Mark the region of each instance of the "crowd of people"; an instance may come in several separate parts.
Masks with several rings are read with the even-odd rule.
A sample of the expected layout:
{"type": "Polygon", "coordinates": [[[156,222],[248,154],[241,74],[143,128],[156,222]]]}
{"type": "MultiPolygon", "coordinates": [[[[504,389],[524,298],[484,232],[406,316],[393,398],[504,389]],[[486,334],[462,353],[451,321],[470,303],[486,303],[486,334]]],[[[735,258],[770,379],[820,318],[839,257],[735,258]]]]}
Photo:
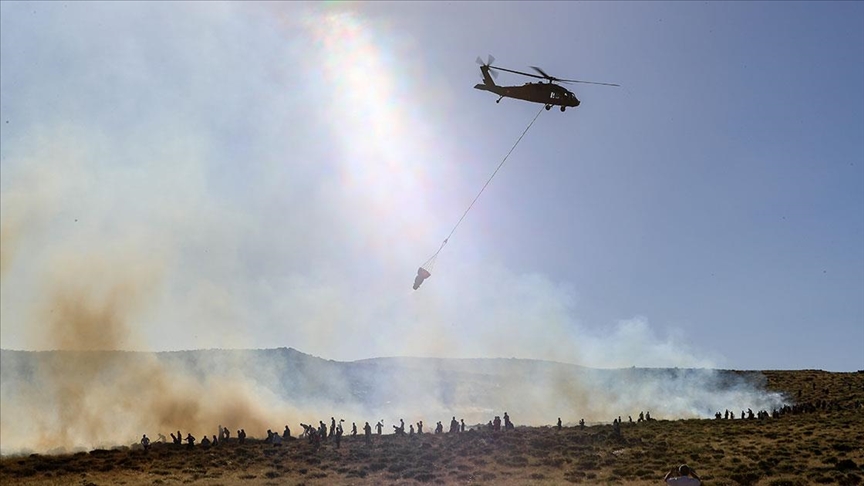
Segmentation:
{"type": "MultiPolygon", "coordinates": [[[[318,446],[322,443],[332,441],[335,447],[339,448],[345,431],[343,427],[344,419],[337,420],[332,416],[329,425],[323,421],[319,421],[318,426],[301,423],[302,431],[297,437],[293,437],[289,426],[285,425],[281,434],[270,429],[266,430],[266,438],[262,438],[264,443],[280,446],[287,441],[301,439],[305,439],[311,444],[318,446]]],[[[500,431],[502,427],[502,421],[501,416],[496,416],[484,426],[479,424],[473,427],[468,427],[463,419],[457,420],[454,415],[450,420],[449,434],[463,433],[473,429],[485,429],[491,431],[500,431]]],[[[219,424],[218,429],[218,435],[212,435],[212,439],[205,435],[200,442],[200,447],[214,447],[231,439],[230,429],[219,424]]],[[[393,425],[393,434],[399,436],[411,436],[424,434],[424,424],[422,419],[415,424],[409,424],[409,428],[406,432],[404,419],[399,419],[399,425],[393,425]]],[[[189,432],[185,438],[179,430],[175,433],[170,433],[172,445],[185,445],[189,448],[195,447],[197,439],[189,432]]],[[[364,439],[367,444],[371,444],[372,426],[366,421],[362,428],[364,439]]],[[[503,416],[503,430],[511,430],[515,427],[506,411],[503,416]]],[[[247,437],[245,429],[238,429],[236,435],[236,442],[240,444],[244,443],[247,437]]],[[[139,442],[144,450],[150,450],[151,440],[144,434],[139,442]]],[[[380,419],[374,427],[378,436],[383,435],[384,421],[380,419]]],[[[352,421],[350,435],[355,438],[359,435],[357,423],[352,421]]],[[[433,434],[444,434],[444,427],[442,422],[438,421],[433,434]]],[[[167,443],[167,438],[160,433],[158,442],[167,443]]]]}
{"type": "MultiPolygon", "coordinates": [[[[851,405],[823,400],[784,406],[771,412],[764,410],[756,412],[749,408],[741,411],[737,418],[752,420],[776,419],[788,414],[792,415],[839,410],[851,406],[864,409],[864,403],[858,401],[851,405]]],[[[337,448],[341,445],[341,438],[345,433],[343,427],[344,419],[337,420],[331,416],[329,428],[325,421],[319,421],[318,427],[301,423],[303,431],[297,438],[306,440],[317,445],[332,439],[337,448]]],[[[495,416],[485,424],[466,426],[465,421],[452,416],[447,434],[463,433],[467,430],[485,430],[496,432],[503,430],[513,430],[515,426],[505,411],[503,416],[495,416]]],[[[214,434],[211,438],[206,435],[200,441],[200,447],[212,447],[231,439],[231,432],[229,428],[218,425],[218,435],[214,434]]],[[[392,425],[394,435],[420,435],[424,433],[424,424],[422,420],[410,425],[406,432],[404,419],[399,419],[399,425],[392,425]]],[[[296,439],[292,435],[289,426],[285,425],[281,434],[268,429],[264,441],[277,447],[285,441],[296,439]]],[[[175,433],[170,433],[172,443],[190,448],[195,446],[197,439],[190,432],[184,437],[179,430],[175,433]]],[[[631,415],[627,417],[630,424],[655,421],[651,416],[650,411],[640,411],[636,422],[631,415]]],[[[736,419],[736,412],[727,409],[724,413],[716,412],[714,418],[718,420],[729,420],[736,419]]],[[[362,429],[366,444],[371,442],[373,426],[366,421],[362,429]]],[[[612,420],[613,434],[620,435],[622,420],[620,416],[612,420]]],[[[243,444],[247,437],[245,429],[237,429],[236,440],[239,444],[243,444]]],[[[145,450],[149,450],[152,441],[144,434],[139,442],[145,450]]],[[[377,435],[383,435],[384,421],[379,419],[374,426],[377,435]]],[[[433,433],[444,434],[444,424],[438,420],[433,433]]],[[[355,437],[359,435],[356,422],[352,422],[350,436],[355,437]]],[[[555,427],[559,432],[563,428],[562,420],[558,417],[555,427]]],[[[578,427],[584,430],[586,426],[585,419],[579,419],[578,427]]],[[[158,442],[167,443],[167,438],[160,432],[158,442]]]]}
{"type": "MultiPolygon", "coordinates": [[[[345,432],[343,427],[344,419],[337,420],[332,416],[329,425],[323,421],[319,421],[318,426],[301,423],[303,431],[296,437],[292,436],[289,426],[285,425],[281,434],[268,428],[263,442],[277,447],[288,441],[302,439],[317,448],[324,443],[332,443],[338,450],[345,432]]],[[[786,406],[770,411],[762,410],[755,412],[751,409],[741,410],[740,419],[753,420],[777,419],[788,414],[794,415],[822,411],[831,411],[849,407],[837,403],[822,400],[786,406]]],[[[467,426],[464,420],[452,416],[447,434],[458,434],[474,430],[496,433],[516,429],[508,413],[504,412],[503,416],[495,416],[485,424],[467,426]]],[[[663,480],[668,484],[677,486],[700,485],[701,480],[694,470],[685,464],[670,469],[663,480]]],[[[236,438],[232,438],[230,429],[219,424],[217,434],[212,434],[212,439],[206,435],[201,439],[199,447],[216,447],[229,441],[243,445],[247,437],[245,429],[237,429],[236,438]]],[[[394,436],[412,436],[424,434],[424,424],[422,420],[410,425],[406,432],[404,420],[400,418],[398,425],[392,425],[394,436]]],[[[173,444],[193,448],[196,444],[196,439],[190,432],[184,437],[179,430],[170,434],[173,444]]],[[[629,424],[634,425],[638,423],[656,421],[649,412],[640,411],[636,422],[632,416],[628,416],[629,424]]],[[[362,427],[363,440],[367,446],[372,444],[373,427],[367,420],[362,427]]],[[[727,409],[724,413],[716,412],[714,418],[718,420],[729,420],[736,419],[736,413],[727,409]]],[[[612,434],[621,437],[622,416],[612,420],[612,434]]],[[[141,447],[147,452],[151,446],[151,440],[145,433],[140,440],[141,447]]],[[[356,422],[352,422],[349,436],[355,438],[361,435],[356,422]]],[[[383,435],[384,421],[379,419],[374,426],[377,436],[383,435]]],[[[442,421],[437,421],[433,434],[445,434],[442,421]]],[[[559,432],[563,429],[562,419],[558,417],[555,427],[559,432]]],[[[586,425],[584,418],[579,420],[578,426],[582,431],[586,425]]],[[[160,432],[158,442],[167,443],[167,438],[160,432]]],[[[854,407],[864,409],[864,403],[854,402],[854,407]]]]}

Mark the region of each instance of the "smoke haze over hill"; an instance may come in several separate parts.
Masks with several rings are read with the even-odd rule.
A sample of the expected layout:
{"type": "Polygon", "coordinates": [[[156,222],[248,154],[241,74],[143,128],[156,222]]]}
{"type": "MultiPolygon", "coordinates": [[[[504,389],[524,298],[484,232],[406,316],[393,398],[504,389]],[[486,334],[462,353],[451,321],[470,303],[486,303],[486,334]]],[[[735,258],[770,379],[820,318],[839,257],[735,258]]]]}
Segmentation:
{"type": "Polygon", "coordinates": [[[0,447],[4,452],[121,444],[178,430],[212,434],[220,424],[261,437],[267,429],[337,417],[358,421],[445,421],[454,415],[476,424],[507,411],[518,426],[578,421],[603,422],[648,410],[657,418],[708,417],[720,409],[771,409],[787,399],[765,391],[760,374],[717,369],[819,368],[853,370],[864,367],[864,257],[862,103],[861,49],[860,2],[798,4],[793,10],[772,2],[633,4],[575,2],[513,3],[490,23],[488,7],[478,2],[320,2],[0,2],[0,169],[0,447]],[[463,211],[540,106],[491,98],[471,88],[479,73],[473,59],[491,46],[505,67],[540,66],[563,77],[612,80],[623,89],[586,89],[579,111],[544,113],[469,215],[463,211]],[[466,217],[419,292],[410,290],[414,274],[461,215],[466,217]],[[783,90],[771,76],[754,76],[753,68],[782,74],[783,90]]]}
{"type": "Polygon", "coordinates": [[[598,370],[551,362],[509,359],[471,359],[386,358],[344,362],[320,359],[289,348],[266,350],[217,350],[156,353],[64,351],[52,352],[2,351],[2,416],[2,443],[4,455],[24,450],[40,451],[131,444],[144,432],[153,437],[178,430],[196,435],[213,434],[220,424],[235,430],[243,427],[252,437],[264,437],[266,429],[281,430],[286,424],[298,432],[300,423],[313,423],[333,416],[362,424],[383,419],[387,430],[401,418],[410,424],[422,419],[428,428],[455,415],[469,424],[484,423],[507,410],[517,425],[548,425],[560,417],[566,422],[611,422],[614,418],[648,411],[657,419],[707,417],[725,409],[769,409],[782,405],[784,397],[764,391],[762,374],[698,369],[640,369],[598,370]]]}

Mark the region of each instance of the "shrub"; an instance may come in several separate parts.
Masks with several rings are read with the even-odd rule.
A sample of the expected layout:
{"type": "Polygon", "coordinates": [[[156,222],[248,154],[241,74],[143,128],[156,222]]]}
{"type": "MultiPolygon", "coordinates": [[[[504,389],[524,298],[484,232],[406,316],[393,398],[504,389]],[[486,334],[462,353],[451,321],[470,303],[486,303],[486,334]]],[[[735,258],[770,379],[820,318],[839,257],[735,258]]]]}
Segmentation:
{"type": "Polygon", "coordinates": [[[769,482],[769,486],[806,486],[806,483],[796,479],[775,479],[769,482]]]}
{"type": "Polygon", "coordinates": [[[855,474],[850,473],[840,480],[838,484],[845,485],[858,485],[862,483],[862,478],[855,474]]]}
{"type": "Polygon", "coordinates": [[[741,473],[735,473],[730,476],[730,478],[738,483],[742,486],[747,486],[752,485],[758,482],[761,477],[761,474],[754,472],[745,472],[741,473]]]}
{"type": "Polygon", "coordinates": [[[435,479],[435,475],[430,473],[422,473],[415,476],[414,475],[414,479],[420,482],[429,482],[435,479]]]}

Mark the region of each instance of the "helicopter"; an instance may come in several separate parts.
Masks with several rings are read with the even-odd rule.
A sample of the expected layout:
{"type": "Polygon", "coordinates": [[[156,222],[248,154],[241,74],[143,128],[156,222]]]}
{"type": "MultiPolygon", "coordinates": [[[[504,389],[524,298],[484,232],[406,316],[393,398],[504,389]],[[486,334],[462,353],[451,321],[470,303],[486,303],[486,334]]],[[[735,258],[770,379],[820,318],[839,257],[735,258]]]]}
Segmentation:
{"type": "Polygon", "coordinates": [[[539,67],[531,66],[539,75],[493,66],[494,57],[489,55],[485,64],[479,56],[477,59],[484,82],[473,87],[477,89],[492,92],[499,96],[495,103],[500,103],[501,99],[507,97],[537,103],[545,104],[545,109],[549,110],[554,106],[560,106],[560,111],[564,112],[567,107],[576,107],[580,106],[580,100],[569,90],[555,83],[581,83],[620,87],[618,84],[562,79],[549,75],[539,67]],[[503,86],[495,84],[493,77],[497,77],[496,70],[508,72],[525,76],[546,80],[546,82],[532,82],[526,83],[522,86],[503,86]]]}

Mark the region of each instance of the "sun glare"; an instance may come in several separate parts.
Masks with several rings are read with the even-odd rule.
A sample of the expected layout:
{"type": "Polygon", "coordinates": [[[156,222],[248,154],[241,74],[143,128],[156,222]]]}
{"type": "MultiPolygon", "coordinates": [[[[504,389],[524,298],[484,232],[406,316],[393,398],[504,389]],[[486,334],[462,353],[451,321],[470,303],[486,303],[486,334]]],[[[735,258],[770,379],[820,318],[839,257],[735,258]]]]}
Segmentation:
{"type": "Polygon", "coordinates": [[[330,11],[315,19],[311,26],[318,44],[324,52],[323,70],[329,97],[324,101],[329,127],[340,150],[340,160],[334,164],[339,170],[339,189],[351,207],[351,213],[361,217],[354,222],[357,236],[367,245],[388,254],[393,238],[418,237],[424,235],[422,222],[426,220],[423,191],[430,186],[430,176],[421,154],[429,152],[423,143],[426,127],[418,117],[407,110],[416,100],[410,100],[411,84],[401,64],[398,37],[386,31],[386,25],[372,24],[351,11],[330,11]]]}

